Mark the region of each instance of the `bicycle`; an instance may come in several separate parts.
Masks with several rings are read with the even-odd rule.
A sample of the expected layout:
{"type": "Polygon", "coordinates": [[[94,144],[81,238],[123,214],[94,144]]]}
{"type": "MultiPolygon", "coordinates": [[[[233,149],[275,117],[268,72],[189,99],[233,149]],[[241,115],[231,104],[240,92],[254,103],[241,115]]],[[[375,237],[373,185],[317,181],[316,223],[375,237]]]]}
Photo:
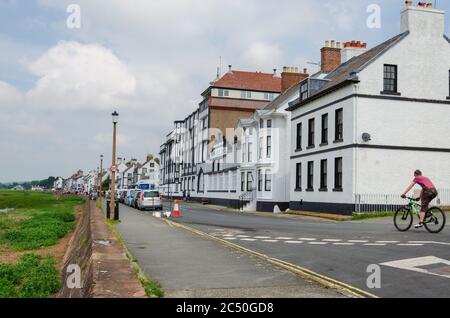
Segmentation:
{"type": "MultiPolygon", "coordinates": [[[[418,216],[420,220],[421,205],[417,201],[418,199],[407,197],[409,202],[406,206],[399,208],[396,212],[394,216],[394,224],[397,229],[401,232],[406,232],[412,227],[414,215],[418,216]]],[[[425,218],[424,225],[428,232],[435,234],[440,233],[444,228],[446,224],[446,216],[444,212],[439,207],[435,206],[428,210],[425,218]]]]}

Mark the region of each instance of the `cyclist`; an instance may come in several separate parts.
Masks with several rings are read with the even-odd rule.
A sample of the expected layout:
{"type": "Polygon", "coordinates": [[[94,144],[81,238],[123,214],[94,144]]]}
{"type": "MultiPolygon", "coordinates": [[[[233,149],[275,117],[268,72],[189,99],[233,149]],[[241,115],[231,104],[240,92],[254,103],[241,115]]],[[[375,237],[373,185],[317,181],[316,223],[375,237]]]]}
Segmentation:
{"type": "Polygon", "coordinates": [[[428,211],[430,202],[438,196],[438,192],[437,192],[436,188],[429,178],[423,176],[421,170],[416,170],[414,173],[414,179],[410,186],[406,190],[402,196],[402,198],[406,198],[406,194],[412,190],[415,185],[421,185],[422,189],[419,200],[421,200],[422,204],[421,207],[420,220],[419,224],[415,225],[415,229],[422,228],[424,223],[427,211],[428,211]]]}

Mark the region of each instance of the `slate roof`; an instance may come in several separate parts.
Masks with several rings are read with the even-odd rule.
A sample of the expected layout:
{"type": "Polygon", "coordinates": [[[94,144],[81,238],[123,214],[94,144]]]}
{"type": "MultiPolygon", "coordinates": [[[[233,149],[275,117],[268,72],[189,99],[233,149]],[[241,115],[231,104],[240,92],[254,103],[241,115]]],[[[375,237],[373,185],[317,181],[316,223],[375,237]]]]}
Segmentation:
{"type": "Polygon", "coordinates": [[[328,81],[316,94],[301,102],[297,101],[292,103],[292,106],[287,109],[291,111],[315,99],[322,94],[334,88],[337,88],[356,80],[351,78],[352,72],[358,73],[369,65],[385,52],[406,37],[410,33],[407,31],[396,36],[386,41],[366,52],[358,56],[354,57],[345,63],[342,64],[336,69],[327,75],[324,79],[328,81]]]}

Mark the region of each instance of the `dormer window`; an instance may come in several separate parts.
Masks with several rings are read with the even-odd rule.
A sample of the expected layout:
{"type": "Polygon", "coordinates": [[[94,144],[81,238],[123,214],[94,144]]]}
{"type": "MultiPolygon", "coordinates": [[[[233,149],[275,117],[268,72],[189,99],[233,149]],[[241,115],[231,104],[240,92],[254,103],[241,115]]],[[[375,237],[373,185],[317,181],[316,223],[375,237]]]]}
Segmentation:
{"type": "Polygon", "coordinates": [[[309,88],[308,81],[306,81],[301,85],[300,90],[300,100],[302,101],[307,99],[308,97],[308,92],[309,88]]]}
{"type": "Polygon", "coordinates": [[[399,95],[398,92],[398,69],[397,65],[386,65],[388,64],[384,65],[384,70],[383,89],[382,94],[390,94],[399,95]]]}

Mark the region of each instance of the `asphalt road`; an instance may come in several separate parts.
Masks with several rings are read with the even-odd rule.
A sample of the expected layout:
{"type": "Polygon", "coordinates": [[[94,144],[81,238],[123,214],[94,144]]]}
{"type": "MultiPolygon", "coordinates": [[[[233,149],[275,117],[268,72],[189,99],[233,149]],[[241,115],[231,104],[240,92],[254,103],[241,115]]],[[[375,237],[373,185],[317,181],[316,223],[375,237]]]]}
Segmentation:
{"type": "Polygon", "coordinates": [[[181,204],[182,217],[175,221],[270,256],[311,270],[367,291],[381,297],[405,297],[409,298],[432,297],[450,297],[450,229],[448,225],[440,235],[430,234],[424,229],[401,233],[396,230],[390,218],[356,222],[342,222],[324,221],[305,217],[291,218],[263,216],[225,212],[195,204],[181,204]],[[367,287],[367,280],[370,274],[367,270],[373,263],[381,268],[381,288],[372,289],[367,287]]]}

